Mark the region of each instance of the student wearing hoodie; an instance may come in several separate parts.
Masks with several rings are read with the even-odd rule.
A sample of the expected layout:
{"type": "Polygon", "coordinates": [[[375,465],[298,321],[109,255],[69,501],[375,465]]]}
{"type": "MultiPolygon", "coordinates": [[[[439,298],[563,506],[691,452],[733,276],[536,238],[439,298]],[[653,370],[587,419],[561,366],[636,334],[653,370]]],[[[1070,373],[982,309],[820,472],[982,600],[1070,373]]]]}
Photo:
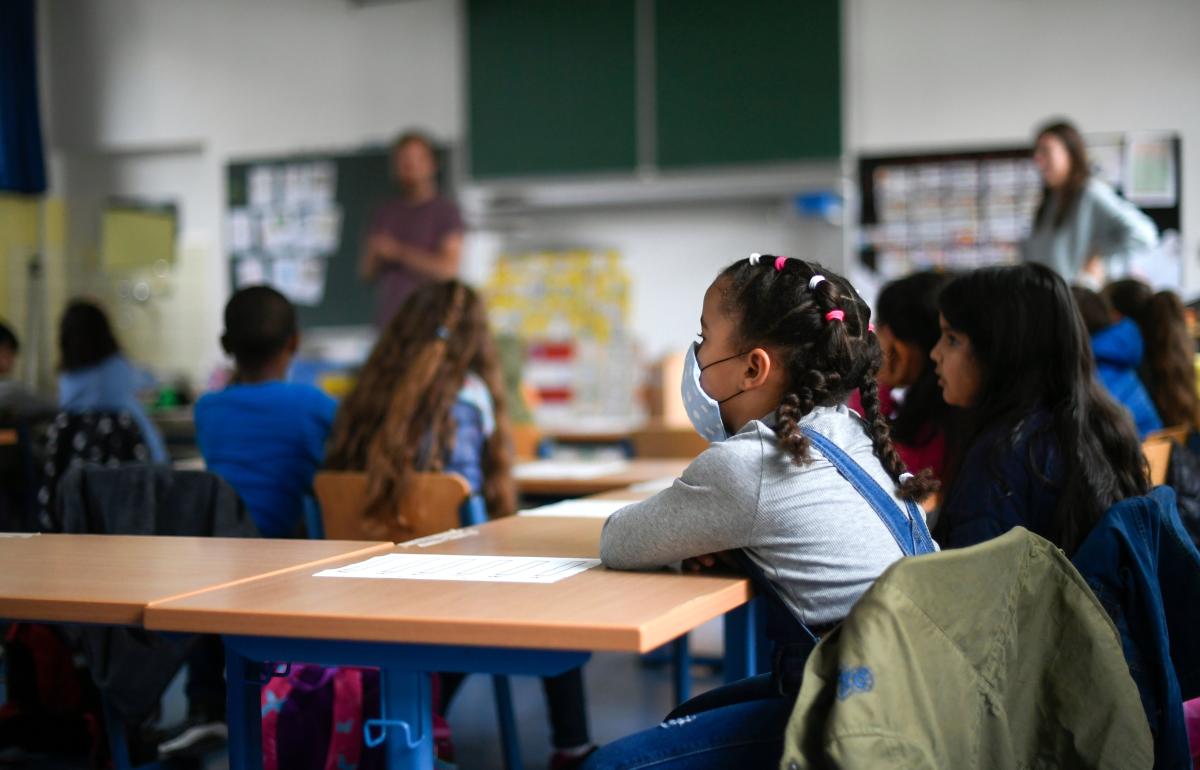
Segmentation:
{"type": "Polygon", "coordinates": [[[1144,345],[1138,325],[1129,318],[1115,320],[1117,316],[1108,300],[1099,293],[1075,285],[1072,289],[1082,317],[1090,335],[1099,380],[1114,398],[1132,413],[1139,435],[1143,438],[1149,433],[1163,428],[1163,423],[1138,374],[1143,358],[1144,345]]]}

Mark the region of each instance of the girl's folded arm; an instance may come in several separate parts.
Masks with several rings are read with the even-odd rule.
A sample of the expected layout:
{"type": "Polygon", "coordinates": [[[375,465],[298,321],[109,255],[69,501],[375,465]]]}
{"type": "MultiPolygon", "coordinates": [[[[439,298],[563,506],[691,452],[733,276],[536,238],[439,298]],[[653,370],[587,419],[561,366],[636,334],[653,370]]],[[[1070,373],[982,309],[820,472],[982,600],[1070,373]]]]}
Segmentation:
{"type": "Polygon", "coordinates": [[[757,510],[760,455],[757,442],[740,442],[732,441],[714,445],[697,458],[669,488],[644,501],[632,504],[616,512],[606,521],[601,538],[600,556],[606,567],[618,569],[651,569],[675,563],[690,557],[747,546],[752,523],[757,510]]]}

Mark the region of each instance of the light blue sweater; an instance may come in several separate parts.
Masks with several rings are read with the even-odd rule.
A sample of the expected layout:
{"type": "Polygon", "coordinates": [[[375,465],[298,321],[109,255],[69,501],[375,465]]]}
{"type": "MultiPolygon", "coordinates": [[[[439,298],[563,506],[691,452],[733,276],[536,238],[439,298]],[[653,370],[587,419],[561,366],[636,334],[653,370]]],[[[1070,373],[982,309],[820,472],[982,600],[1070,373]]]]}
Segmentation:
{"type": "Polygon", "coordinates": [[[1068,282],[1075,280],[1086,263],[1093,255],[1105,259],[1111,275],[1113,262],[1123,263],[1127,269],[1129,258],[1141,251],[1152,248],[1158,244],[1157,228],[1149,218],[1132,204],[1121,197],[1104,182],[1092,176],[1084,187],[1074,211],[1067,216],[1061,227],[1055,229],[1054,222],[1059,205],[1057,193],[1052,194],[1048,216],[1041,225],[1035,224],[1030,236],[1022,245],[1022,255],[1028,261],[1040,263],[1055,269],[1068,282]]]}
{"type": "Polygon", "coordinates": [[[141,431],[154,463],[166,463],[170,461],[163,439],[137,399],[137,392],[153,380],[144,373],[137,370],[121,354],[114,354],[93,366],[59,374],[59,405],[66,412],[113,411],[129,413],[141,431]]]}

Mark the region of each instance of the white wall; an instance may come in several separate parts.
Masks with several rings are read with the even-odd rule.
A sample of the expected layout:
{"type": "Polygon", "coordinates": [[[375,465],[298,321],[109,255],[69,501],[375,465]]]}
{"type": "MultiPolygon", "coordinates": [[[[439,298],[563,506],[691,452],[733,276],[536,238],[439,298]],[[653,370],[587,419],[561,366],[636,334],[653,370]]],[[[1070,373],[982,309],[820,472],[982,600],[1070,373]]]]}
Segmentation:
{"type": "MultiPolygon", "coordinates": [[[[403,126],[422,125],[443,139],[459,140],[463,121],[460,3],[456,0],[416,0],[359,7],[343,0],[97,0],[44,0],[47,136],[53,157],[55,193],[67,196],[73,217],[96,203],[96,165],[143,163],[145,156],[184,145],[198,154],[198,177],[186,197],[185,238],[203,267],[204,324],[194,330],[197,372],[215,362],[220,309],[227,290],[220,235],[224,165],[233,157],[312,148],[343,148],[388,138],[403,126]]],[[[1052,0],[845,0],[845,140],[849,153],[1028,141],[1032,127],[1050,115],[1069,114],[1088,132],[1145,129],[1178,130],[1184,139],[1184,202],[1200,200],[1200,4],[1192,0],[1052,0]]],[[[618,247],[626,254],[635,282],[634,327],[652,353],[679,348],[690,338],[698,294],[719,265],[748,251],[774,249],[822,258],[837,246],[824,227],[798,224],[780,208],[748,203],[561,213],[540,217],[524,234],[531,240],[568,238],[618,247]]],[[[1200,291],[1197,259],[1200,206],[1185,208],[1187,288],[1200,291]]],[[[470,272],[479,275],[503,237],[481,232],[469,248],[470,272]]],[[[73,257],[80,260],[88,237],[86,226],[71,226],[73,257]]],[[[108,176],[134,178],[118,169],[108,176]]]]}

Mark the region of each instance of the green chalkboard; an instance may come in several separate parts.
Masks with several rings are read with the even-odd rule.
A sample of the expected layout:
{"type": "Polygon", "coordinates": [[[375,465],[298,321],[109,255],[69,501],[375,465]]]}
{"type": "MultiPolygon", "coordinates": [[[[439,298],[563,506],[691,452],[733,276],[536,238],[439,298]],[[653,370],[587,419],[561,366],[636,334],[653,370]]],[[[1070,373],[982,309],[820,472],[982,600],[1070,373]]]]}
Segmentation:
{"type": "MultiPolygon", "coordinates": [[[[389,172],[387,148],[379,147],[344,153],[314,153],[239,160],[227,166],[227,205],[230,212],[247,209],[250,197],[250,176],[253,169],[264,167],[279,169],[305,164],[329,162],[335,171],[334,197],[341,212],[341,222],[335,249],[327,259],[324,295],[319,304],[307,305],[296,302],[299,321],[304,328],[370,324],[374,307],[374,294],[371,286],[359,279],[358,264],[363,239],[371,216],[376,207],[390,196],[397,194],[389,172]]],[[[231,254],[231,285],[236,287],[238,254],[231,254]]]]}
{"type": "Polygon", "coordinates": [[[655,0],[655,87],[658,167],[673,168],[837,158],[841,151],[840,9],[838,0],[655,0]]]}
{"type": "Polygon", "coordinates": [[[469,166],[474,178],[593,172],[633,171],[637,159],[635,109],[636,97],[635,0],[469,0],[467,7],[469,166]]]}

